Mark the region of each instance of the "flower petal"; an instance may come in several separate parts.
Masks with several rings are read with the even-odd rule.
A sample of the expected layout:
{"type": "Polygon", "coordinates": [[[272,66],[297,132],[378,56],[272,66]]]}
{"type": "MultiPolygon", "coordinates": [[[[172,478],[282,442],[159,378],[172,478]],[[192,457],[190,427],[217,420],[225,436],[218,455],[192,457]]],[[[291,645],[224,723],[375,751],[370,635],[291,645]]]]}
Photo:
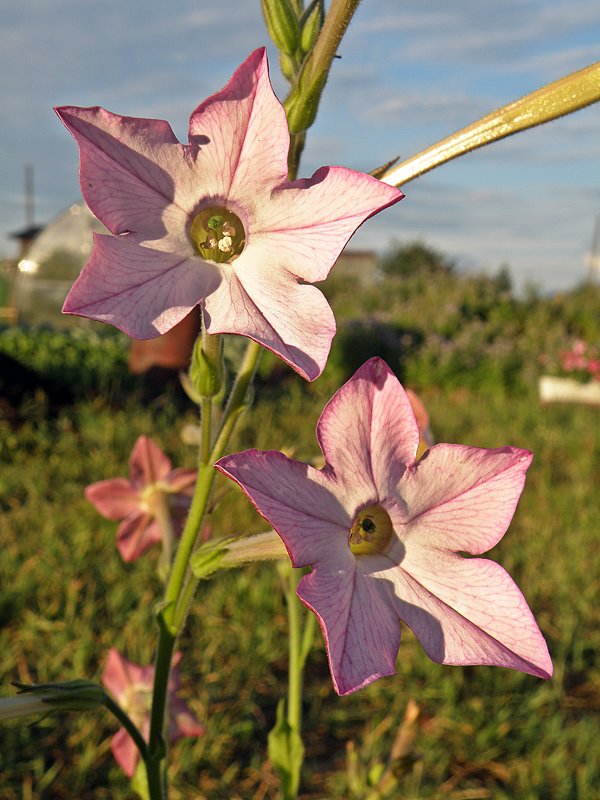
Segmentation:
{"type": "Polygon", "coordinates": [[[126,775],[130,778],[134,775],[140,755],[136,745],[125,729],[121,728],[111,739],[111,751],[115,759],[126,775]]]}
{"type": "Polygon", "coordinates": [[[198,721],[189,708],[185,701],[179,698],[174,698],[169,701],[169,737],[170,741],[174,741],[179,738],[200,736],[205,733],[205,727],[198,721]]]}
{"type": "Polygon", "coordinates": [[[373,214],[401,200],[404,196],[400,191],[369,176],[343,167],[322,167],[309,179],[300,179],[272,192],[270,202],[257,207],[251,233],[253,245],[258,241],[272,258],[278,258],[290,272],[304,280],[311,282],[324,280],[347,242],[359,226],[373,214]]]}
{"type": "Polygon", "coordinates": [[[254,251],[244,259],[244,253],[234,264],[235,271],[223,276],[223,282],[219,289],[205,300],[205,322],[209,333],[235,333],[249,337],[272,351],[308,380],[313,380],[320,375],[326,363],[335,329],[333,313],[321,292],[313,286],[301,285],[282,269],[273,268],[273,264],[261,263],[261,252],[254,251]]]}
{"type": "Polygon", "coordinates": [[[217,266],[196,258],[189,259],[180,255],[140,246],[129,234],[117,237],[95,234],[92,255],[67,296],[63,309],[64,313],[76,314],[112,324],[133,338],[153,338],[169,330],[189,313],[192,308],[217,289],[222,277],[217,266]]]}
{"type": "Polygon", "coordinates": [[[116,538],[118,551],[125,562],[132,562],[141,556],[154,545],[162,541],[161,531],[157,522],[153,520],[151,514],[142,512],[131,515],[122,522],[117,531],[116,538]]]}
{"type": "Polygon", "coordinates": [[[351,519],[334,495],[328,481],[322,473],[307,465],[289,459],[280,452],[250,450],[221,458],[215,465],[221,472],[237,482],[260,514],[274,527],[286,545],[294,568],[314,564],[332,559],[344,569],[354,562],[347,543],[351,519]]]}
{"type": "Polygon", "coordinates": [[[400,567],[387,570],[378,577],[390,587],[390,594],[399,616],[414,632],[430,658],[438,663],[458,665],[494,665],[512,668],[543,678],[549,678],[552,673],[552,665],[545,641],[521,592],[503,568],[493,561],[478,558],[468,559],[434,552],[427,559],[422,552],[419,557],[407,558],[400,567]]]}
{"type": "Polygon", "coordinates": [[[453,444],[440,444],[431,448],[400,483],[398,490],[407,507],[407,523],[401,537],[408,544],[413,541],[448,550],[480,554],[492,548],[504,535],[512,518],[525,481],[525,474],[532,460],[532,453],[523,449],[508,447],[489,450],[453,444]]]}
{"type": "Polygon", "coordinates": [[[141,487],[152,485],[165,478],[171,470],[171,461],[149,436],[142,435],[137,440],[131,453],[129,462],[131,479],[133,483],[141,487]]]}
{"type": "Polygon", "coordinates": [[[176,468],[163,478],[163,483],[168,487],[168,491],[175,494],[181,493],[192,496],[194,491],[194,487],[197,477],[197,470],[182,468],[176,468]]]}
{"type": "Polygon", "coordinates": [[[132,664],[115,648],[110,648],[102,675],[101,680],[103,684],[115,698],[119,701],[133,680],[129,668],[132,664]]]}
{"type": "Polygon", "coordinates": [[[84,493],[87,500],[94,505],[97,511],[105,517],[112,520],[118,520],[139,511],[141,507],[138,488],[133,487],[129,479],[121,478],[115,478],[97,482],[86,487],[84,493]]]}
{"type": "Polygon", "coordinates": [[[332,468],[338,480],[346,486],[358,505],[377,499],[381,500],[393,493],[406,467],[414,462],[419,440],[419,430],[408,398],[402,387],[385,362],[378,357],[366,362],[329,402],[322,413],[317,426],[317,436],[328,465],[332,468]]]}
{"type": "Polygon", "coordinates": [[[193,160],[184,156],[186,148],[180,144],[167,121],[125,117],[111,113],[100,107],[83,108],[63,107],[54,110],[77,141],[80,149],[80,177],[82,193],[90,208],[112,233],[135,232],[147,238],[160,239],[166,231],[184,233],[188,215],[198,201],[198,193],[193,188],[195,170],[193,160]]]}
{"type": "Polygon", "coordinates": [[[236,71],[224,89],[209,98],[197,107],[190,117],[189,133],[190,143],[201,145],[197,163],[202,166],[203,187],[207,196],[236,197],[254,205],[254,198],[269,195],[273,186],[285,180],[287,176],[287,158],[289,146],[289,136],[285,112],[274,94],[269,80],[266,50],[261,48],[254,51],[236,71]]]}
{"type": "Polygon", "coordinates": [[[396,613],[378,583],[362,573],[362,569],[368,569],[377,558],[365,557],[347,569],[338,569],[329,564],[326,568],[318,567],[302,579],[298,588],[298,596],[317,615],[325,638],[334,688],[338,694],[343,695],[357,690],[383,676],[393,674],[400,640],[400,624],[396,613]]]}

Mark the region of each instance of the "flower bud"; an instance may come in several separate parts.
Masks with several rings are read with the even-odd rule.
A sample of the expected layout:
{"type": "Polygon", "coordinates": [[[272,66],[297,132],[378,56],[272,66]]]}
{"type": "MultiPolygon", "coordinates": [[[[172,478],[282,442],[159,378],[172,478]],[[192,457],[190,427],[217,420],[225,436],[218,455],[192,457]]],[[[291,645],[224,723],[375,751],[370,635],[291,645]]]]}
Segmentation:
{"type": "Polygon", "coordinates": [[[320,32],[324,21],[324,11],[323,0],[313,0],[304,13],[300,21],[300,46],[301,50],[304,55],[308,54],[313,48],[320,32]]]}
{"type": "Polygon", "coordinates": [[[227,537],[210,541],[198,548],[190,560],[192,571],[197,579],[202,579],[209,577],[220,569],[237,567],[252,562],[288,559],[288,552],[282,540],[275,531],[269,531],[264,533],[240,537],[227,537]]]}
{"type": "Polygon", "coordinates": [[[314,79],[310,85],[301,81],[293,90],[285,101],[284,106],[286,112],[290,133],[299,133],[308,129],[313,123],[316,117],[320,100],[327,78],[327,73],[323,72],[314,79]]]}
{"type": "Polygon", "coordinates": [[[219,394],[223,384],[223,341],[220,335],[205,334],[198,338],[194,346],[189,372],[189,377],[194,389],[201,398],[211,398],[219,394]]]}
{"type": "Polygon", "coordinates": [[[294,59],[290,56],[283,52],[280,52],[279,61],[281,71],[285,78],[291,83],[295,77],[296,67],[294,59]]]}
{"type": "Polygon", "coordinates": [[[28,685],[16,682],[14,684],[18,689],[20,694],[16,697],[2,698],[0,702],[0,720],[10,719],[35,714],[45,715],[55,711],[89,711],[104,705],[106,695],[103,688],[95,682],[83,679],[77,679],[61,683],[34,684],[28,685]]]}
{"type": "Polygon", "coordinates": [[[288,0],[261,0],[262,9],[268,33],[279,50],[288,55],[293,55],[298,48],[300,40],[300,30],[297,16],[288,0]]]}

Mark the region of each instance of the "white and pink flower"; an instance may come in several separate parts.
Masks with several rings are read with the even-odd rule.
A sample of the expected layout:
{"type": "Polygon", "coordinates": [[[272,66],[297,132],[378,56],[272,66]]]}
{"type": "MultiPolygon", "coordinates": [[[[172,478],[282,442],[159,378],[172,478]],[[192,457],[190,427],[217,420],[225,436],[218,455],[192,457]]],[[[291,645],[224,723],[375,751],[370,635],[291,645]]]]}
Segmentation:
{"type": "Polygon", "coordinates": [[[117,547],[124,561],[129,562],[136,560],[155,544],[163,542],[167,532],[161,526],[163,513],[168,515],[169,527],[172,525],[176,534],[180,531],[190,506],[197,474],[195,470],[180,468],[173,470],[171,462],[165,454],[149,437],[140,436],[135,444],[130,457],[130,477],[109,479],[90,484],[85,490],[85,496],[103,516],[111,520],[122,520],[117,530],[117,547]]]}
{"type": "Polygon", "coordinates": [[[376,357],[367,362],[331,399],[318,421],[317,437],[326,462],[321,471],[276,452],[251,450],[221,458],[215,466],[238,483],[261,514],[270,522],[285,544],[295,568],[313,568],[300,582],[297,595],[318,617],[325,639],[334,686],[339,694],[350,693],[395,670],[402,620],[412,629],[431,659],[442,664],[465,665],[486,664],[508,667],[549,679],[553,670],[546,643],[521,592],[503,568],[491,560],[467,557],[481,555],[499,542],[512,519],[532,456],[527,450],[510,447],[489,450],[453,444],[435,444],[418,461],[419,429],[406,392],[384,362],[376,357]]]}
{"type": "MultiPolygon", "coordinates": [[[[139,730],[144,740],[148,742],[149,738],[152,697],[155,666],[142,667],[128,660],[116,648],[110,648],[105,668],[102,675],[102,682],[139,730]]],[[[178,695],[180,688],[179,665],[183,654],[177,652],[174,656],[167,691],[168,737],[171,742],[186,736],[193,737],[203,735],[205,731],[204,727],[193,715],[187,705],[178,695]]],[[[133,777],[139,758],[139,752],[133,740],[123,727],[111,739],[111,750],[116,760],[128,777],[133,777]]]]}
{"type": "Polygon", "coordinates": [[[190,117],[188,145],[181,144],[166,121],[119,116],[100,108],[60,107],[55,111],[79,144],[81,191],[91,210],[114,235],[95,235],[93,254],[66,299],[63,311],[110,323],[136,339],[153,338],[171,329],[197,305],[201,305],[207,332],[243,334],[270,349],[310,381],[319,376],[326,362],[335,328],[333,313],[321,292],[310,284],[324,280],[349,238],[368,217],[403,198],[400,191],[369,176],[341,167],[322,167],[309,179],[287,180],[289,135],[285,113],[271,87],[265,50],[259,48],[246,59],[224,89],[200,104],[190,117]]]}

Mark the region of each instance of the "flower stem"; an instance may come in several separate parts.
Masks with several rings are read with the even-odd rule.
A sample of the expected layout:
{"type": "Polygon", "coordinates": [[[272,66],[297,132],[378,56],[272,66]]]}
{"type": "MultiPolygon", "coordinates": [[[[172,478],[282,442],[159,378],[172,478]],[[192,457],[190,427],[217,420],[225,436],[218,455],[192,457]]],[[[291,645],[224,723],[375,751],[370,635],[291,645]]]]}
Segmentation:
{"type": "Polygon", "coordinates": [[[189,560],[194,548],[208,504],[216,473],[213,465],[223,454],[245,403],[248,389],[253,377],[261,351],[260,345],[253,341],[249,342],[226,407],[219,432],[214,446],[210,449],[212,416],[203,403],[202,438],[197,481],[191,506],[172,567],[162,606],[158,615],[159,635],[156,658],[149,742],[146,762],[149,788],[151,800],[166,800],[166,770],[163,764],[166,752],[164,736],[166,703],[171,662],[175,645],[194,595],[197,581],[189,575],[189,560]]]}
{"type": "Polygon", "coordinates": [[[316,116],[322,92],[325,86],[330,69],[338,47],[361,0],[333,0],[313,50],[309,54],[303,64],[290,93],[284,103],[289,125],[290,131],[296,134],[303,132],[313,123],[316,116]]]}
{"type": "Polygon", "coordinates": [[[200,460],[203,465],[209,463],[211,448],[211,435],[212,413],[212,398],[203,398],[201,404],[201,439],[200,460]]]}
{"type": "Polygon", "coordinates": [[[298,583],[298,577],[295,570],[290,569],[287,577],[285,594],[288,613],[289,643],[289,660],[288,671],[289,675],[287,719],[289,726],[300,734],[302,721],[301,717],[302,713],[301,701],[302,697],[302,675],[301,642],[301,611],[300,602],[295,594],[298,583]]]}
{"type": "Polygon", "coordinates": [[[105,706],[115,717],[131,737],[139,750],[141,757],[146,761],[148,754],[148,747],[139,730],[125,711],[106,693],[104,702],[105,706]]]}

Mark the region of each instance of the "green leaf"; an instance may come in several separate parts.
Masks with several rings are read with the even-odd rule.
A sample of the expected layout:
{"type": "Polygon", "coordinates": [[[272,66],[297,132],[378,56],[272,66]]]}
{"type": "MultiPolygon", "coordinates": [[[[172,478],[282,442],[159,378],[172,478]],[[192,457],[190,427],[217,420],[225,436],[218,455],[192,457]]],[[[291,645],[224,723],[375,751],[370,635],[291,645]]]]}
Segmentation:
{"type": "Polygon", "coordinates": [[[285,699],[278,702],[276,724],[268,737],[268,756],[278,771],[280,778],[284,800],[293,800],[297,799],[302,764],[304,759],[304,746],[299,732],[291,727],[285,717],[285,699]]]}

